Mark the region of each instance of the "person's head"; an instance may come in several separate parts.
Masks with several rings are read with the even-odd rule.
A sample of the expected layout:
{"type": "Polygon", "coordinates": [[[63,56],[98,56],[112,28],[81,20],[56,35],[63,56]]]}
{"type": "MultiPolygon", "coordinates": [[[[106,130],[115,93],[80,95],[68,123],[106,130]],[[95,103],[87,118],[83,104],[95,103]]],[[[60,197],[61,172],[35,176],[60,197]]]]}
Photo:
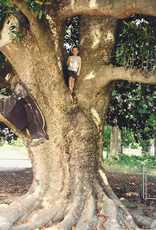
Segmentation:
{"type": "Polygon", "coordinates": [[[71,51],[71,53],[75,56],[77,56],[79,54],[79,50],[78,47],[74,46],[71,51]]]}

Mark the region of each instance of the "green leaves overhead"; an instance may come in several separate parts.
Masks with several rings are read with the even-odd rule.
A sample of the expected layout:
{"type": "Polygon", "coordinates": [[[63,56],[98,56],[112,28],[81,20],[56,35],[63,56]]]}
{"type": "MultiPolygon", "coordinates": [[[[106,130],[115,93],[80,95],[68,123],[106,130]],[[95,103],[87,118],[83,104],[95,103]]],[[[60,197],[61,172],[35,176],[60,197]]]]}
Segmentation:
{"type": "Polygon", "coordinates": [[[0,0],[0,27],[2,27],[4,20],[7,15],[14,14],[16,10],[14,6],[11,2],[10,0],[0,0]]]}
{"type": "MultiPolygon", "coordinates": [[[[118,125],[120,128],[125,127],[133,130],[135,137],[137,141],[147,140],[151,138],[155,135],[156,131],[156,87],[148,85],[130,83],[128,82],[120,81],[116,83],[112,96],[112,98],[108,112],[107,120],[109,124],[114,125],[118,125]]],[[[116,47],[115,48],[113,58],[113,64],[119,66],[124,66],[128,68],[138,68],[144,71],[153,72],[156,70],[156,18],[150,17],[145,18],[141,17],[133,17],[128,20],[120,22],[119,25],[116,47]]]]}
{"type": "Polygon", "coordinates": [[[65,29],[64,42],[64,46],[67,52],[69,52],[71,48],[71,47],[76,46],[80,47],[79,46],[80,42],[80,18],[79,16],[75,16],[71,18],[67,18],[66,21],[65,29]]]}
{"type": "Polygon", "coordinates": [[[37,1],[37,0],[36,1],[32,0],[28,0],[26,1],[29,8],[35,13],[36,13],[37,16],[40,20],[44,15],[44,11],[43,7],[45,2],[47,1],[43,0],[38,1],[40,0],[37,1]]]}
{"type": "MultiPolygon", "coordinates": [[[[155,37],[156,33],[155,29],[152,24],[152,19],[154,22],[155,18],[148,19],[150,18],[133,18],[135,19],[130,19],[130,21],[124,21],[122,24],[123,30],[120,29],[120,35],[119,33],[118,40],[118,45],[117,43],[114,59],[115,64],[119,65],[123,65],[127,67],[144,69],[142,70],[147,71],[154,71],[156,68],[156,41],[155,37]]],[[[121,28],[121,22],[120,24],[120,28],[121,28]]]]}
{"type": "MultiPolygon", "coordinates": [[[[11,0],[0,0],[0,23],[3,22],[4,19],[6,15],[10,14],[14,14],[14,13],[19,10],[13,5],[13,4],[11,0]]],[[[34,0],[27,0],[26,2],[29,8],[36,14],[39,19],[41,19],[43,17],[44,13],[44,4],[47,2],[44,0],[39,0],[41,1],[37,0],[36,1],[34,0]]]]}
{"type": "Polygon", "coordinates": [[[0,0],[0,5],[7,7],[13,6],[12,5],[12,4],[10,0],[0,0]]]}

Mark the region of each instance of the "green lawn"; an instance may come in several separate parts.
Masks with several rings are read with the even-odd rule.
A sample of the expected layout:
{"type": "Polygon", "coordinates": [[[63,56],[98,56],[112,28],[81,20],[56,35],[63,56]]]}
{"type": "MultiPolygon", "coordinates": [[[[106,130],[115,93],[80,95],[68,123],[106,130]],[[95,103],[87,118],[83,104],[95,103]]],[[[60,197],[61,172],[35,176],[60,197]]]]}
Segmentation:
{"type": "Polygon", "coordinates": [[[105,160],[104,163],[104,168],[109,171],[115,171],[132,173],[137,172],[141,172],[143,168],[143,166],[147,169],[149,170],[156,171],[156,157],[154,156],[133,156],[121,155],[116,157],[111,160],[105,160]]]}

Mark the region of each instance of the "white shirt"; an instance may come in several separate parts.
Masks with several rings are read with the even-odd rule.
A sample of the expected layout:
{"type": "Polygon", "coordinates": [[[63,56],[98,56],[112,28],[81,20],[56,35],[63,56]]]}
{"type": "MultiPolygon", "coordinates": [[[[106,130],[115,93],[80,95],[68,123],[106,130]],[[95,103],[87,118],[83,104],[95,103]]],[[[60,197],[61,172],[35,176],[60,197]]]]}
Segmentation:
{"type": "Polygon", "coordinates": [[[72,71],[77,72],[79,68],[80,58],[79,56],[70,56],[70,62],[68,66],[68,70],[72,71]]]}

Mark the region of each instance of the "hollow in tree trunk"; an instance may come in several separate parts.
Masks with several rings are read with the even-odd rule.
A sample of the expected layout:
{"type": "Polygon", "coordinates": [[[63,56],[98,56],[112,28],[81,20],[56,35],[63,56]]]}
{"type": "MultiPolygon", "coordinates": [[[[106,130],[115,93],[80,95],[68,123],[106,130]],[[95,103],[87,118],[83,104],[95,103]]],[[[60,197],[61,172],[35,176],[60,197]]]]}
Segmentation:
{"type": "MultiPolygon", "coordinates": [[[[28,89],[30,94],[36,99],[44,115],[46,120],[49,139],[42,144],[35,147],[31,147],[26,143],[32,160],[33,170],[33,182],[29,191],[27,194],[19,198],[7,208],[0,209],[0,230],[31,230],[43,226],[50,230],[70,230],[74,227],[78,230],[91,230],[95,229],[102,230],[134,230],[139,229],[134,222],[131,216],[113,192],[108,182],[103,169],[101,160],[103,147],[102,138],[102,132],[104,125],[105,116],[109,102],[111,91],[111,81],[120,79],[147,83],[156,84],[155,76],[147,77],[137,70],[125,70],[124,67],[116,68],[109,64],[115,40],[116,19],[109,16],[97,16],[102,14],[99,10],[94,10],[94,1],[87,1],[86,5],[90,2],[90,16],[82,16],[81,21],[81,43],[82,71],[77,83],[76,93],[77,101],[76,105],[71,103],[68,90],[64,84],[62,71],[60,41],[63,41],[62,32],[63,20],[52,13],[46,15],[47,27],[40,25],[32,13],[26,7],[23,1],[14,1],[17,5],[29,19],[31,32],[29,31],[23,41],[19,43],[3,36],[0,42],[1,46],[1,50],[13,66],[20,80],[24,82],[28,89]]],[[[66,6],[59,6],[66,10],[66,6]]],[[[4,23],[4,29],[8,24],[4,23]]],[[[71,4],[76,4],[73,0],[71,4]]]]}

